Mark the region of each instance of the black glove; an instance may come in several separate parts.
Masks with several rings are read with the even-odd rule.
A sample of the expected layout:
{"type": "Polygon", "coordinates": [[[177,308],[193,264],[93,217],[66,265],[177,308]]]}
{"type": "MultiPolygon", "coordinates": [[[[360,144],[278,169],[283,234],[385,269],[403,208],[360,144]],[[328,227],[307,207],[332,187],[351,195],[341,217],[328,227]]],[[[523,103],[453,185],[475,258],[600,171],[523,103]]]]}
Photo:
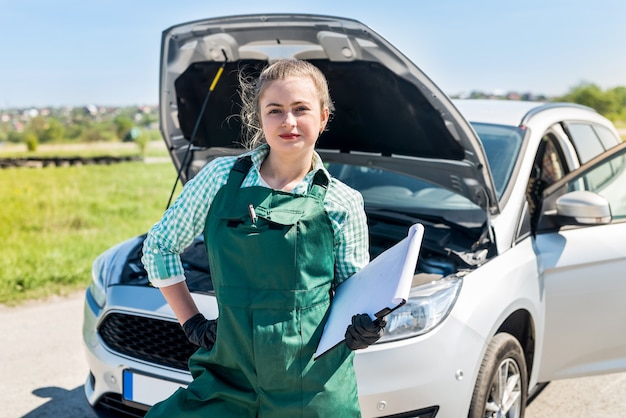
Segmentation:
{"type": "Polygon", "coordinates": [[[198,313],[186,321],[182,326],[184,332],[189,341],[195,345],[210,350],[213,346],[216,340],[217,324],[217,320],[207,320],[202,313],[198,313]]]}
{"type": "Polygon", "coordinates": [[[348,326],[345,335],[346,344],[350,350],[364,349],[373,344],[382,337],[386,325],[386,321],[383,317],[373,321],[368,314],[361,314],[352,316],[352,324],[348,326]]]}

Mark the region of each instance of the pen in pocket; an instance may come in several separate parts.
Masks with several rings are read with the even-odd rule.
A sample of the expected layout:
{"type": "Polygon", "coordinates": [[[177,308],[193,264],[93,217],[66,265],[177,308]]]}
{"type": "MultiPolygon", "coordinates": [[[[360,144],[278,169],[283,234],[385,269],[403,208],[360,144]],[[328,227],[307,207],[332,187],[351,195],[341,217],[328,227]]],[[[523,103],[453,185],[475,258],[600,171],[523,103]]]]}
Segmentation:
{"type": "Polygon", "coordinates": [[[256,224],[257,220],[258,219],[254,208],[252,204],[249,204],[248,209],[252,224],[256,224]]]}

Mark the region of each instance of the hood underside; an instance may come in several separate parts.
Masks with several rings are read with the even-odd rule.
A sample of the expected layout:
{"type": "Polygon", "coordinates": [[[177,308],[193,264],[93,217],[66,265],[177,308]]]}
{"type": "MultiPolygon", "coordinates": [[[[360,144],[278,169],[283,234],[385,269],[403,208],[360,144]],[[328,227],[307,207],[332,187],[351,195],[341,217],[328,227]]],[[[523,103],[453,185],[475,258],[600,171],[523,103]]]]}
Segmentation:
{"type": "Polygon", "coordinates": [[[316,148],[325,161],[364,164],[421,178],[461,194],[480,206],[493,212],[497,205],[483,150],[473,130],[438,87],[398,50],[366,26],[353,20],[325,16],[303,15],[248,15],[201,20],[172,27],[163,32],[160,90],[160,115],[162,134],[178,170],[184,164],[180,179],[185,183],[210,159],[216,156],[241,152],[241,128],[238,114],[240,107],[238,76],[241,72],[254,77],[267,65],[279,59],[291,57],[310,61],[326,75],[336,109],[328,130],[321,135],[316,148]],[[221,66],[225,68],[213,90],[207,93],[221,66]],[[191,141],[192,147],[187,161],[182,161],[191,141]]]}

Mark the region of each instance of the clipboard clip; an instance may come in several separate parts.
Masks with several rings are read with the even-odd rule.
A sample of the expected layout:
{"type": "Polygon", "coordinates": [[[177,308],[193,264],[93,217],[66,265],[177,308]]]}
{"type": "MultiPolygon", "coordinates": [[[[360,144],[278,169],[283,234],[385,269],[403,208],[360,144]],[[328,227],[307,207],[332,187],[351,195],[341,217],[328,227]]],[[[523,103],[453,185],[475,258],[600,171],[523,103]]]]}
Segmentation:
{"type": "Polygon", "coordinates": [[[373,322],[378,326],[380,326],[384,323],[386,323],[385,318],[389,314],[402,306],[406,303],[406,300],[404,300],[396,306],[392,308],[386,307],[382,309],[375,313],[376,318],[373,322]]]}

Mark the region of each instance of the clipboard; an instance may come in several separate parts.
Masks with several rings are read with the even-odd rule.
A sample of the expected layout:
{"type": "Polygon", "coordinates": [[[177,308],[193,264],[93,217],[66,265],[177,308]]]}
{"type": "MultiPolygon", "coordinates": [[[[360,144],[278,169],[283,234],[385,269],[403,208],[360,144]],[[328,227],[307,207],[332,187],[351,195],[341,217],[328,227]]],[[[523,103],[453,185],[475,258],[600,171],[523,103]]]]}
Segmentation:
{"type": "Polygon", "coordinates": [[[345,340],[345,331],[350,324],[353,315],[365,313],[369,314],[372,319],[382,318],[405,304],[408,299],[412,281],[415,271],[424,233],[424,226],[418,223],[411,226],[406,237],[395,245],[385,251],[369,263],[362,269],[350,277],[337,288],[330,309],[330,313],[313,359],[316,359],[345,340]]]}

